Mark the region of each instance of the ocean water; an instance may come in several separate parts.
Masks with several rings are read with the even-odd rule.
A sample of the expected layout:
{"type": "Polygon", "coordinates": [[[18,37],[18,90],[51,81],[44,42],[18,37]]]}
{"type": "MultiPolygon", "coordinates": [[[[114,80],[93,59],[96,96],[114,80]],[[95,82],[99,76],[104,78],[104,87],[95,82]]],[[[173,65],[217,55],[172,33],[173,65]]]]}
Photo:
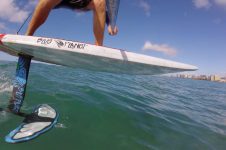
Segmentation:
{"type": "MultiPolygon", "coordinates": [[[[58,150],[150,150],[226,150],[226,84],[204,81],[199,81],[160,76],[147,76],[119,75],[107,73],[101,73],[58,66],[32,63],[31,67],[26,96],[22,110],[25,112],[31,112],[33,108],[39,104],[47,103],[57,109],[60,114],[59,123],[50,131],[34,140],[28,142],[17,144],[9,144],[4,141],[4,137],[24,119],[5,112],[0,112],[0,150],[49,150],[53,149],[58,150]]],[[[16,66],[16,62],[10,62],[0,61],[0,107],[7,107],[8,101],[11,95],[12,87],[12,81],[14,77],[16,66]]]]}

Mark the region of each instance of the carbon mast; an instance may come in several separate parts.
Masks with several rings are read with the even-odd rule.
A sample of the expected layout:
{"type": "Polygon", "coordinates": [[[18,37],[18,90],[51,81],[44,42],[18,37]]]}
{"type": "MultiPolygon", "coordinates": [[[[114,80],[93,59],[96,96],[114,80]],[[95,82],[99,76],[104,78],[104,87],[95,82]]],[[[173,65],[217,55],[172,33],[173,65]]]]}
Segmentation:
{"type": "Polygon", "coordinates": [[[16,70],[16,76],[13,82],[13,90],[12,95],[9,102],[8,108],[12,113],[17,114],[21,114],[20,111],[21,108],[25,97],[26,89],[28,78],[30,66],[31,61],[32,57],[30,56],[23,55],[19,55],[19,57],[16,70]]]}

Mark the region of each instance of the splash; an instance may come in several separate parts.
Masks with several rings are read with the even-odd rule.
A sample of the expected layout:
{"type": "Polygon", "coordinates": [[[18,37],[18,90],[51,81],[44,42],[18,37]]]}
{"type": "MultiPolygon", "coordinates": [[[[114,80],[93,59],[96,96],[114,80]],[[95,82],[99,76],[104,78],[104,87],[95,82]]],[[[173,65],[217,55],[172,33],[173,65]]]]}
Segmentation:
{"type": "Polygon", "coordinates": [[[57,128],[67,129],[65,128],[67,128],[64,124],[60,123],[58,123],[54,126],[57,128]]]}
{"type": "Polygon", "coordinates": [[[9,78],[7,77],[5,72],[2,72],[0,75],[0,93],[8,92],[12,91],[13,87],[11,83],[9,78]]]}
{"type": "Polygon", "coordinates": [[[5,82],[7,83],[0,83],[0,93],[3,93],[12,91],[13,87],[9,82],[5,82]]]}

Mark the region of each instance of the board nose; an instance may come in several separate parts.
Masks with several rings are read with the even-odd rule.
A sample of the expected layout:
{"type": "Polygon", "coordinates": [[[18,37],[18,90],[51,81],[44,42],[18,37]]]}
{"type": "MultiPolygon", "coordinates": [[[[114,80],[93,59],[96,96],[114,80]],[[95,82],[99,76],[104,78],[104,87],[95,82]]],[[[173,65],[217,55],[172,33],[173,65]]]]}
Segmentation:
{"type": "Polygon", "coordinates": [[[4,38],[5,34],[0,34],[0,45],[4,44],[2,42],[3,36],[4,38]]]}
{"type": "Polygon", "coordinates": [[[0,45],[2,45],[2,38],[6,35],[4,34],[0,34],[0,45]]]}
{"type": "Polygon", "coordinates": [[[0,45],[2,45],[2,38],[6,35],[4,34],[0,34],[0,45]]]}

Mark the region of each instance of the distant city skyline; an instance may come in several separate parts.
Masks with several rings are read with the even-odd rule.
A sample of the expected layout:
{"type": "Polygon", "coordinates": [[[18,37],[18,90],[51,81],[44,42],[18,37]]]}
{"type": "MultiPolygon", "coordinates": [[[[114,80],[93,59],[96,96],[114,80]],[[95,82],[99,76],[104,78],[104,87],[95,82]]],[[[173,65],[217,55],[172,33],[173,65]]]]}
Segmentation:
{"type": "MultiPolygon", "coordinates": [[[[189,72],[189,74],[203,74],[212,75],[210,74],[226,75],[226,46],[225,42],[226,36],[226,0],[189,0],[185,1],[177,0],[168,1],[162,0],[155,1],[149,0],[121,0],[121,2],[118,19],[119,34],[114,37],[108,35],[106,31],[106,37],[104,45],[111,47],[128,50],[134,52],[172,60],[190,64],[200,67],[198,72],[189,72]]],[[[89,43],[93,43],[92,23],[92,15],[89,11],[88,13],[75,12],[65,9],[58,9],[52,11],[46,23],[37,31],[35,35],[40,36],[53,37],[87,42],[89,43]]],[[[38,0],[26,0],[22,1],[14,0],[1,0],[0,11],[0,33],[11,33],[15,34],[19,27],[34,8],[38,0]]],[[[16,61],[17,59],[1,52],[0,53],[0,60],[5,60],[16,61]]],[[[27,23],[20,33],[20,34],[24,34],[27,26],[27,23]]]]}
{"type": "Polygon", "coordinates": [[[183,78],[186,79],[201,80],[211,81],[215,82],[219,82],[226,83],[226,76],[210,75],[197,75],[181,74],[177,74],[173,76],[172,74],[171,77],[183,78]]]}

